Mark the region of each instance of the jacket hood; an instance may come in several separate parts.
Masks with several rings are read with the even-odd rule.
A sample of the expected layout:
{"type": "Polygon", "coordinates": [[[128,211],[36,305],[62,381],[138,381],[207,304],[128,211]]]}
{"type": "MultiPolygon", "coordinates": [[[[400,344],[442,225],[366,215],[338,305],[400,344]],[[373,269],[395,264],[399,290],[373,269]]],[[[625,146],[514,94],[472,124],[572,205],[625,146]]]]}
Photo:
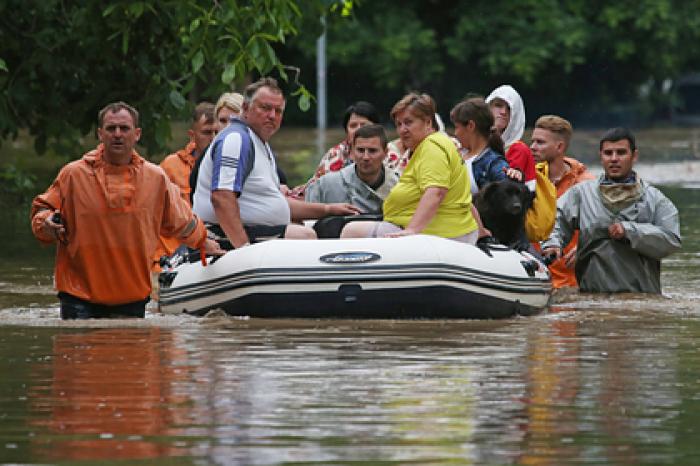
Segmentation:
{"type": "Polygon", "coordinates": [[[518,92],[511,85],[502,85],[497,88],[488,95],[485,103],[489,103],[495,99],[499,98],[507,102],[510,108],[510,120],[508,125],[502,134],[502,138],[507,148],[515,142],[521,139],[524,131],[525,123],[525,111],[522,99],[518,92]]]}

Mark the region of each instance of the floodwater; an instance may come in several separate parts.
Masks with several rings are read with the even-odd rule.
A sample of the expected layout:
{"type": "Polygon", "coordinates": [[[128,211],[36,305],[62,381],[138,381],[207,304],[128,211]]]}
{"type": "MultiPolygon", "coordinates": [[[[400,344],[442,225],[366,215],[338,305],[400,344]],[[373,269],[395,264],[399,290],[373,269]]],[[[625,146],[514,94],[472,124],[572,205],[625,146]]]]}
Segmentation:
{"type": "Polygon", "coordinates": [[[401,321],[236,319],[214,314],[203,318],[150,314],[143,320],[60,322],[51,285],[52,250],[39,248],[29,236],[25,211],[0,211],[0,239],[4,249],[0,280],[0,464],[155,464],[198,465],[221,464],[476,464],[480,465],[659,464],[695,465],[700,463],[700,192],[697,160],[639,166],[641,175],[659,183],[681,212],[684,249],[663,262],[664,297],[558,294],[551,309],[537,316],[494,321],[401,321]]]}

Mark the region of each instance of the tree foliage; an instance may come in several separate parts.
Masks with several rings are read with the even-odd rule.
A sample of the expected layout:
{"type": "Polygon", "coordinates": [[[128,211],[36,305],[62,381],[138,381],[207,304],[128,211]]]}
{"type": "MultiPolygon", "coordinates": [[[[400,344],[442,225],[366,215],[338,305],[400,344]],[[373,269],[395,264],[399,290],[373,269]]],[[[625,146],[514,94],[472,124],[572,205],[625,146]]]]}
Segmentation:
{"type": "MultiPolygon", "coordinates": [[[[203,96],[215,100],[221,92],[243,83],[253,74],[274,73],[288,80],[301,105],[308,107],[310,94],[293,73],[281,63],[272,45],[285,43],[288,37],[297,33],[303,16],[294,0],[164,0],[152,1],[112,0],[108,2],[68,2],[64,0],[45,0],[40,2],[0,1],[0,114],[0,138],[17,135],[18,129],[27,128],[35,138],[37,151],[42,153],[50,142],[57,150],[70,152],[77,139],[94,129],[97,110],[110,101],[123,100],[133,104],[141,112],[142,142],[150,152],[161,150],[171,136],[170,120],[186,116],[189,100],[203,96]]],[[[322,13],[336,3],[322,0],[306,1],[306,10],[318,21],[322,13]]]]}
{"type": "MultiPolygon", "coordinates": [[[[388,0],[383,2],[366,2],[355,7],[351,17],[330,23],[328,33],[329,90],[331,94],[332,116],[353,100],[360,98],[373,101],[386,110],[406,91],[417,89],[432,92],[444,114],[458,99],[471,92],[486,94],[501,83],[511,83],[523,94],[527,106],[533,116],[540,112],[576,113],[593,119],[602,108],[624,107],[652,111],[669,104],[670,94],[660,95],[663,82],[700,68],[700,56],[693,46],[700,38],[700,0],[622,0],[615,2],[603,0],[402,0],[388,0]],[[640,96],[641,87],[650,91],[640,96]]],[[[311,39],[301,35],[290,40],[299,53],[287,55],[287,60],[311,64],[311,39]]]]}
{"type": "Polygon", "coordinates": [[[0,138],[15,135],[19,129],[29,128],[40,153],[49,143],[71,155],[76,140],[94,129],[96,111],[109,101],[124,100],[133,104],[142,112],[143,142],[150,152],[160,150],[170,138],[170,120],[184,118],[194,99],[215,99],[221,92],[242,86],[252,75],[271,73],[287,78],[298,105],[288,105],[287,122],[313,123],[313,115],[300,113],[314,102],[306,87],[315,85],[315,41],[322,30],[319,17],[327,15],[329,109],[333,118],[353,100],[368,99],[386,111],[406,90],[424,90],[436,96],[442,113],[468,92],[487,93],[499,84],[510,82],[523,94],[530,117],[545,112],[586,115],[593,121],[601,108],[630,107],[648,112],[659,111],[672,97],[663,84],[687,72],[700,70],[700,56],[693,45],[700,39],[700,0],[489,0],[388,0],[358,3],[347,0],[117,0],[90,2],[0,0],[0,138]],[[290,63],[302,69],[300,78],[282,64],[290,63]]]}

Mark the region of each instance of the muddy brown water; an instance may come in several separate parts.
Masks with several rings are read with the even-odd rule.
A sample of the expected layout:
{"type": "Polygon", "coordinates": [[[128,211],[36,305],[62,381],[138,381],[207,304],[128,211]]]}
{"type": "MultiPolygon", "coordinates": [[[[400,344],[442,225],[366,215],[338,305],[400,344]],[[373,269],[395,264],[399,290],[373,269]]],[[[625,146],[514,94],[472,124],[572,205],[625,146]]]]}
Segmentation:
{"type": "Polygon", "coordinates": [[[204,318],[150,314],[144,320],[60,322],[51,283],[52,250],[39,248],[28,233],[25,211],[0,211],[0,240],[4,250],[0,273],[0,463],[43,464],[484,464],[665,464],[696,465],[700,460],[700,189],[694,160],[684,166],[669,164],[640,166],[644,176],[665,184],[662,189],[681,210],[684,250],[663,261],[664,296],[557,294],[550,310],[532,317],[492,321],[409,321],[236,319],[214,314],[204,318]]]}

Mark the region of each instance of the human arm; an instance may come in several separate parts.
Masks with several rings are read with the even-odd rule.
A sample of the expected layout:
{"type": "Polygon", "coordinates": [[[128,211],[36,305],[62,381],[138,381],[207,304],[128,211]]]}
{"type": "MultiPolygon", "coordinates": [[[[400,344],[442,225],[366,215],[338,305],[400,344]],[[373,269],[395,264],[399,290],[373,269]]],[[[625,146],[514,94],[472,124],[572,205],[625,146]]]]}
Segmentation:
{"type": "Polygon", "coordinates": [[[660,259],[667,256],[681,248],[681,241],[678,211],[671,201],[655,188],[650,188],[648,192],[650,200],[653,204],[652,209],[652,218],[650,223],[646,223],[631,221],[624,221],[611,225],[610,230],[614,227],[619,237],[627,239],[633,249],[643,255],[656,259],[660,259]],[[621,235],[618,230],[622,230],[621,235]]]}
{"type": "Polygon", "coordinates": [[[65,224],[63,222],[59,223],[53,221],[53,217],[55,213],[59,213],[62,206],[61,201],[62,197],[61,192],[61,173],[46,192],[35,197],[32,203],[30,215],[32,232],[39,241],[45,244],[50,244],[60,240],[63,242],[67,241],[65,224]]]}
{"type": "Polygon", "coordinates": [[[579,213],[579,209],[581,198],[579,190],[574,187],[565,193],[557,202],[557,207],[555,223],[549,238],[542,242],[543,254],[546,256],[554,256],[557,258],[561,257],[564,245],[569,243],[574,233],[578,227],[579,213]]]}
{"type": "Polygon", "coordinates": [[[236,193],[226,190],[214,190],[211,195],[211,200],[214,211],[219,224],[234,248],[239,248],[249,243],[249,239],[243,225],[240,215],[240,209],[236,193]]]}
{"type": "Polygon", "coordinates": [[[406,227],[402,231],[389,235],[391,237],[405,236],[417,234],[424,230],[430,222],[435,216],[440,205],[448,192],[448,188],[432,186],[425,189],[419,201],[414,214],[406,227]]]}
{"type": "Polygon", "coordinates": [[[160,232],[164,236],[177,238],[190,248],[203,250],[208,255],[220,255],[224,253],[216,242],[207,238],[207,231],[202,221],[193,212],[188,202],[180,196],[179,188],[166,177],[164,180],[165,188],[163,216],[161,221],[160,232]]]}
{"type": "Polygon", "coordinates": [[[304,194],[304,199],[306,202],[317,203],[323,202],[322,195],[321,181],[320,178],[317,182],[307,185],[304,194]]]}
{"type": "Polygon", "coordinates": [[[331,215],[353,215],[361,213],[360,209],[348,203],[337,203],[327,204],[311,202],[306,202],[288,197],[286,199],[290,208],[291,217],[293,221],[300,221],[310,219],[317,219],[331,215]]]}
{"type": "Polygon", "coordinates": [[[472,215],[476,221],[478,226],[478,237],[479,239],[492,236],[492,232],[486,228],[484,226],[477,208],[473,203],[471,206],[471,211],[472,215]]]}
{"type": "Polygon", "coordinates": [[[509,173],[517,172],[517,170],[512,171],[506,160],[502,156],[493,157],[493,158],[488,165],[486,175],[488,183],[489,182],[501,181],[507,179],[509,173]]]}

